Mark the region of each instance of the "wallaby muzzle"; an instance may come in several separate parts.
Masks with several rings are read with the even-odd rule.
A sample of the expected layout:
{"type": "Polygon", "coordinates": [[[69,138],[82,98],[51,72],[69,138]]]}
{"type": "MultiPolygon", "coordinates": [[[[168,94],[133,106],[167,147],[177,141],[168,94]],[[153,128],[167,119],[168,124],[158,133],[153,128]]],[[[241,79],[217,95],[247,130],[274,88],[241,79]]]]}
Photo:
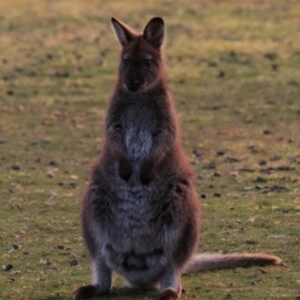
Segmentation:
{"type": "Polygon", "coordinates": [[[129,92],[137,92],[142,86],[144,82],[143,80],[139,80],[138,78],[132,78],[128,80],[125,84],[129,92]]]}

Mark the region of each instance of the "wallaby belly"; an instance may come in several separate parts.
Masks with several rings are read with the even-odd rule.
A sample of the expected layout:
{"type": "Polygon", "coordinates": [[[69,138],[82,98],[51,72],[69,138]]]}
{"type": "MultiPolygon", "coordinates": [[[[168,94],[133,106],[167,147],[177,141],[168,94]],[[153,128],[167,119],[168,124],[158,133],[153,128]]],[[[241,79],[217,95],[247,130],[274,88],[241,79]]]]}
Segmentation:
{"type": "Polygon", "coordinates": [[[172,229],[167,226],[162,215],[164,208],[161,203],[154,204],[154,198],[151,199],[149,195],[158,196],[147,189],[147,187],[139,189],[133,187],[124,193],[122,198],[114,199],[110,203],[110,209],[106,216],[105,228],[101,229],[105,238],[102,242],[102,254],[108,266],[122,275],[130,281],[137,281],[141,280],[152,281],[159,276],[168,264],[167,252],[168,244],[168,236],[172,229]]]}

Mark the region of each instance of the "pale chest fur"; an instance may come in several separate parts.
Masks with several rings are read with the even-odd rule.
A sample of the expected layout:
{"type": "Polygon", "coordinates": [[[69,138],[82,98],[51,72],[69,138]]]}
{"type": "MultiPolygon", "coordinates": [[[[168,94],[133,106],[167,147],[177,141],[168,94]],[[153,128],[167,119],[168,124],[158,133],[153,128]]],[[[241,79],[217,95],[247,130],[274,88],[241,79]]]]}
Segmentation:
{"type": "Polygon", "coordinates": [[[123,137],[126,148],[127,156],[132,165],[134,169],[138,168],[141,162],[148,157],[152,147],[153,141],[153,136],[157,128],[157,122],[155,117],[155,113],[146,107],[137,106],[139,107],[131,107],[126,110],[122,116],[121,121],[123,128],[123,137]]]}

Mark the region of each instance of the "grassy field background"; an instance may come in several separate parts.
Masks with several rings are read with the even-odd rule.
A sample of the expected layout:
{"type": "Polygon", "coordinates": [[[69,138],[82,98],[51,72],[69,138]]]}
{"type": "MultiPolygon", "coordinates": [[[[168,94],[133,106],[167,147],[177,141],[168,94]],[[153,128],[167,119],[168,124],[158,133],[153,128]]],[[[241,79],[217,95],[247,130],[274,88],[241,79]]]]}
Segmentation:
{"type": "MultiPolygon", "coordinates": [[[[82,243],[79,214],[81,197],[85,187],[89,168],[99,152],[103,139],[103,122],[108,101],[115,82],[120,48],[110,28],[110,17],[115,16],[140,31],[152,16],[163,16],[167,27],[167,38],[165,49],[169,83],[173,92],[182,127],[182,137],[186,152],[195,169],[197,189],[203,207],[200,252],[267,252],[282,257],[284,266],[228,270],[184,276],[184,299],[300,299],[300,203],[299,192],[300,170],[300,6],[299,0],[197,1],[172,1],[168,0],[146,1],[13,0],[0,2],[0,249],[0,299],[60,300],[71,299],[71,293],[78,286],[91,281],[89,260],[82,243]]],[[[123,287],[121,278],[115,276],[112,295],[102,299],[156,299],[157,293],[128,290],[123,287]]]]}

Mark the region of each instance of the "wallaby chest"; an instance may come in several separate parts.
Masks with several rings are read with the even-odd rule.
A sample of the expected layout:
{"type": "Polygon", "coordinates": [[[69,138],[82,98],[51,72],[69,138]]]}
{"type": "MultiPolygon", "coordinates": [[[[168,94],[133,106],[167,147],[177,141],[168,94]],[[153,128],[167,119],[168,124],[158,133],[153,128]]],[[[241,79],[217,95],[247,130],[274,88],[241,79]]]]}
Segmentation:
{"type": "Polygon", "coordinates": [[[133,163],[133,167],[138,167],[139,163],[144,159],[148,157],[151,150],[152,145],[153,141],[153,135],[155,131],[157,124],[154,113],[149,107],[145,106],[136,105],[132,104],[125,111],[123,116],[121,120],[123,127],[123,137],[127,152],[127,156],[129,160],[133,163]]]}
{"type": "Polygon", "coordinates": [[[122,133],[124,142],[126,149],[128,159],[133,163],[133,166],[138,166],[140,162],[148,157],[152,147],[154,137],[159,129],[159,121],[158,119],[160,114],[153,103],[147,103],[147,101],[151,102],[151,99],[134,99],[128,103],[128,105],[123,108],[122,113],[120,117],[120,123],[122,127],[122,133]]]}

